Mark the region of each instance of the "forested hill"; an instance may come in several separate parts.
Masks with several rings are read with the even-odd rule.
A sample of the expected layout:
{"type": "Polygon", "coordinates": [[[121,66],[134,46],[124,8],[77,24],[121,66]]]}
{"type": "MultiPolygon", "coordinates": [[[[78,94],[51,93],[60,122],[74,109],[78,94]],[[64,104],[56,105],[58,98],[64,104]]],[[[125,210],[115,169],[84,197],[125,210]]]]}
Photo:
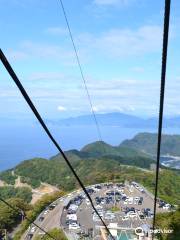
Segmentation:
{"type": "MultiPolygon", "coordinates": [[[[113,163],[114,162],[118,164],[120,164],[134,166],[147,169],[150,169],[151,164],[155,163],[154,159],[153,159],[146,154],[138,150],[133,149],[126,147],[117,146],[112,146],[102,141],[98,141],[87,145],[83,147],[80,151],[76,150],[72,150],[68,151],[65,152],[69,160],[73,163],[77,162],[80,160],[87,161],[91,164],[93,160],[104,160],[102,164],[106,164],[105,161],[106,160],[113,163]]],[[[61,155],[62,154],[57,154],[57,155],[51,158],[50,160],[56,160],[65,162],[64,161],[64,160],[61,155]]]]}
{"type": "MultiPolygon", "coordinates": [[[[114,147],[104,142],[94,142],[83,147],[80,151],[76,150],[70,150],[65,152],[69,160],[74,167],[80,172],[82,171],[81,175],[88,179],[93,176],[94,180],[99,179],[105,180],[104,177],[107,174],[105,173],[110,171],[114,174],[114,169],[118,168],[121,165],[134,166],[145,169],[150,169],[151,164],[156,162],[151,158],[150,158],[145,154],[137,150],[132,149],[125,147],[114,147]],[[103,168],[105,170],[102,172],[103,168]],[[93,172],[91,172],[93,168],[93,172]],[[83,173],[87,173],[87,175],[83,173]]],[[[72,188],[72,190],[75,186],[70,178],[72,175],[64,160],[60,154],[58,154],[49,160],[41,158],[36,158],[28,160],[22,162],[13,169],[14,175],[11,174],[12,170],[8,170],[0,173],[0,179],[12,185],[15,180],[16,176],[21,176],[21,180],[35,187],[39,186],[41,182],[45,182],[62,187],[62,186],[67,189],[72,188]]]]}
{"type": "MultiPolygon", "coordinates": [[[[139,133],[132,139],[123,141],[120,145],[120,147],[126,147],[141,151],[147,154],[154,155],[156,155],[157,147],[157,134],[151,133],[139,133]]],[[[180,135],[170,135],[164,134],[162,137],[162,142],[161,153],[162,155],[166,155],[168,154],[174,156],[180,156],[180,135]]]]}
{"type": "MultiPolygon", "coordinates": [[[[100,182],[106,182],[114,180],[122,182],[126,180],[139,182],[145,186],[153,192],[154,191],[155,181],[154,171],[150,171],[150,165],[156,162],[142,151],[131,148],[122,146],[112,146],[103,142],[94,142],[83,147],[80,151],[76,150],[65,151],[68,158],[80,177],[83,181],[85,185],[94,184],[100,182]]],[[[2,180],[8,184],[13,185],[17,177],[20,176],[22,182],[28,183],[30,185],[34,188],[39,187],[42,181],[58,187],[67,191],[69,191],[79,187],[76,181],[66,163],[59,154],[50,159],[36,158],[28,160],[22,162],[13,169],[5,171],[0,173],[0,180],[2,180]]],[[[165,169],[162,169],[160,174],[163,181],[159,183],[160,196],[168,201],[176,203],[180,202],[179,195],[180,197],[180,176],[179,171],[165,169]]]]}
{"type": "MultiPolygon", "coordinates": [[[[126,147],[112,146],[104,142],[99,141],[87,145],[83,147],[80,151],[76,150],[70,150],[65,152],[69,160],[74,167],[80,175],[80,176],[84,178],[87,184],[101,181],[105,181],[111,178],[114,173],[121,169],[121,165],[131,166],[135,166],[144,169],[150,169],[151,164],[156,162],[152,158],[138,150],[131,149],[126,147]]],[[[15,167],[12,176],[12,170],[8,170],[0,173],[0,179],[9,184],[13,185],[17,176],[21,176],[21,181],[30,184],[33,188],[40,186],[41,182],[45,182],[57,186],[66,190],[70,190],[76,187],[76,183],[67,165],[61,155],[58,154],[49,160],[41,158],[36,158],[24,161],[19,164],[15,167]]]]}

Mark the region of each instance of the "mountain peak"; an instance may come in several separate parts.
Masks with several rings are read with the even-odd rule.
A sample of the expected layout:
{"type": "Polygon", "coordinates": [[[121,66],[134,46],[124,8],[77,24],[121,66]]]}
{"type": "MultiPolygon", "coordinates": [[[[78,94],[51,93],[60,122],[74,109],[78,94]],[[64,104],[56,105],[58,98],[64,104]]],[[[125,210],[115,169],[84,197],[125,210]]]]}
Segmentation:
{"type": "Polygon", "coordinates": [[[103,141],[97,141],[92,143],[91,143],[85,146],[81,149],[81,152],[86,152],[91,153],[95,156],[100,154],[101,155],[107,154],[108,152],[112,151],[113,147],[112,146],[108,144],[103,141]]]}

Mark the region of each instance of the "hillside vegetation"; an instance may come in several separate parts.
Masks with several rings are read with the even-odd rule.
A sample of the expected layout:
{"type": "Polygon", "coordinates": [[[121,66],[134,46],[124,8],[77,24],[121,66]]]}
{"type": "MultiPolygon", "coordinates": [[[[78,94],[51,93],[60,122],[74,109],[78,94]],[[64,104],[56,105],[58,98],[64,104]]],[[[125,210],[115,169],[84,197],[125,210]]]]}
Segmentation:
{"type": "MultiPolygon", "coordinates": [[[[144,152],[153,156],[156,155],[157,149],[157,134],[149,133],[138,133],[134,138],[130,140],[126,140],[121,143],[120,146],[131,148],[137,150],[144,152]]],[[[162,137],[162,141],[161,154],[164,155],[169,154],[175,156],[180,156],[180,135],[168,135],[164,134],[162,137]]]]}
{"type": "Polygon", "coordinates": [[[26,187],[18,187],[16,188],[12,186],[3,186],[5,187],[0,187],[0,197],[4,199],[14,198],[18,198],[23,200],[28,203],[31,202],[32,198],[32,193],[30,188],[26,187]]]}
{"type": "MultiPolygon", "coordinates": [[[[55,228],[51,230],[47,233],[49,234],[57,240],[68,240],[64,233],[61,229],[55,228]]],[[[47,240],[52,240],[52,238],[47,235],[46,235],[42,237],[44,238],[42,239],[47,240]]],[[[35,236],[35,240],[41,240],[42,238],[41,236],[37,236],[36,238],[35,236]]]]}
{"type": "MultiPolygon", "coordinates": [[[[155,153],[156,145],[156,135],[143,133],[136,136],[131,140],[124,141],[120,146],[113,146],[101,141],[88,144],[79,151],[75,150],[66,151],[66,155],[74,168],[85,185],[96,184],[96,183],[113,181],[118,182],[131,181],[135,181],[141,184],[154,194],[155,182],[155,171],[151,171],[150,165],[156,163],[152,157],[155,153]]],[[[0,173],[0,180],[4,181],[6,185],[0,188],[0,196],[16,207],[20,206],[30,219],[34,220],[39,213],[51,202],[64,193],[60,192],[51,196],[45,196],[33,206],[29,205],[32,196],[31,189],[27,187],[14,188],[15,181],[19,176],[22,183],[27,183],[34,188],[39,187],[42,182],[48,183],[57,187],[65,192],[79,188],[78,184],[66,163],[60,154],[57,155],[48,160],[43,158],[36,158],[23,161],[13,169],[8,170],[0,173]]],[[[172,204],[180,205],[180,171],[176,170],[171,170],[161,166],[159,177],[158,197],[172,204]]],[[[18,212],[11,209],[6,205],[0,202],[0,228],[11,230],[21,221],[21,217],[18,212]]],[[[179,210],[165,215],[158,215],[157,222],[157,226],[173,227],[175,234],[177,233],[179,217],[179,210]],[[166,217],[170,220],[166,222],[166,217]]],[[[177,136],[170,137],[173,142],[170,144],[169,136],[164,136],[162,152],[168,154],[171,149],[171,154],[178,153],[177,147],[179,141],[177,136]],[[173,145],[175,140],[175,146],[173,145]]],[[[18,240],[28,226],[29,223],[25,220],[13,240],[18,240]]],[[[165,238],[159,237],[164,240],[178,239],[174,234],[175,238],[165,238]]],[[[62,237],[61,233],[54,230],[54,234],[62,237]]]]}
{"type": "MultiPolygon", "coordinates": [[[[43,210],[51,203],[60,197],[61,197],[65,194],[61,190],[50,195],[47,194],[45,195],[32,206],[29,207],[29,209],[26,209],[26,215],[28,219],[32,222],[33,222],[42,211],[43,210]]],[[[13,240],[19,240],[28,227],[30,223],[29,222],[29,221],[25,219],[22,223],[20,227],[13,238],[13,240]]],[[[10,208],[9,211],[12,211],[10,208]]],[[[17,221],[16,224],[17,226],[17,221]]]]}
{"type": "MultiPolygon", "coordinates": [[[[156,162],[146,154],[142,152],[142,149],[134,149],[123,145],[117,146],[112,146],[104,142],[99,141],[87,145],[80,150],[71,150],[66,152],[66,155],[80,177],[86,185],[93,184],[100,182],[105,182],[114,180],[119,181],[123,181],[127,180],[132,181],[136,181],[142,184],[153,192],[155,185],[155,179],[154,172],[149,170],[152,163],[156,162]]],[[[70,191],[78,187],[78,183],[72,174],[66,163],[60,154],[58,154],[49,160],[41,158],[36,158],[24,161],[17,165],[13,170],[8,170],[0,173],[0,179],[10,184],[15,183],[15,179],[20,175],[21,182],[30,184],[34,188],[39,187],[43,181],[66,191],[70,191]]],[[[180,172],[178,171],[162,168],[160,172],[159,185],[159,197],[161,197],[169,202],[179,204],[180,200],[180,172]]],[[[148,137],[146,137],[145,146],[148,137]]]]}
{"type": "MultiPolygon", "coordinates": [[[[84,183],[85,185],[94,184],[100,182],[104,182],[113,181],[122,182],[126,180],[132,181],[136,181],[142,184],[146,187],[153,192],[155,185],[155,177],[154,172],[145,170],[130,166],[123,165],[118,161],[105,157],[100,159],[82,160],[72,162],[72,164],[75,169],[84,183]]],[[[65,162],[57,159],[52,160],[40,159],[34,159],[25,161],[18,165],[14,170],[15,174],[20,175],[24,182],[32,185],[32,187],[38,187],[41,182],[46,182],[50,184],[58,187],[66,191],[70,191],[74,189],[79,187],[78,184],[65,162]]],[[[180,175],[178,171],[162,169],[160,172],[159,189],[159,196],[165,200],[174,204],[180,204],[180,175]]]]}
{"type": "Polygon", "coordinates": [[[179,240],[180,236],[180,209],[176,210],[178,211],[173,212],[157,214],[156,219],[156,229],[168,229],[173,230],[173,232],[169,234],[164,234],[166,233],[160,234],[162,233],[157,234],[158,238],[158,239],[163,240],[179,240]]]}

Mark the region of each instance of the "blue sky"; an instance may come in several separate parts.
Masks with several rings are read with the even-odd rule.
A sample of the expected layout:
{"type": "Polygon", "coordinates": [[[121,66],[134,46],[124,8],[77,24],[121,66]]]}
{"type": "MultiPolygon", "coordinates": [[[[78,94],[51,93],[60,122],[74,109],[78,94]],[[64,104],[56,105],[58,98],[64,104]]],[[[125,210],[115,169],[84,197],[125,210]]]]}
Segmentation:
{"type": "MultiPolygon", "coordinates": [[[[161,59],[164,1],[146,0],[65,0],[64,4],[77,48],[84,73],[92,100],[94,110],[99,113],[112,112],[118,111],[141,116],[152,116],[157,115],[158,111],[161,59]]],[[[14,69],[42,115],[47,118],[59,118],[90,113],[90,108],[87,97],[77,64],[59,1],[40,0],[0,0],[1,10],[0,21],[1,35],[1,47],[9,59],[14,69]]],[[[180,115],[180,70],[179,66],[180,56],[180,30],[180,4],[179,0],[173,0],[172,4],[168,63],[167,68],[167,82],[165,115],[180,115]]],[[[6,118],[21,117],[30,117],[31,114],[27,106],[3,67],[0,64],[0,115],[6,118]]]]}

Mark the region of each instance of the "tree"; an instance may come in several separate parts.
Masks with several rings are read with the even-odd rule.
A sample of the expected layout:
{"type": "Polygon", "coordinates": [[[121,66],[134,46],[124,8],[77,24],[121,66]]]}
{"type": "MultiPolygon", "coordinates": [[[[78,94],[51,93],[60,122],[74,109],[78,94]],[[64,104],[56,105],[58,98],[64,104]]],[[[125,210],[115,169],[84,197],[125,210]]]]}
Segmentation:
{"type": "MultiPolygon", "coordinates": [[[[64,233],[61,229],[53,228],[55,229],[50,230],[48,233],[53,237],[58,240],[67,240],[67,238],[64,233]]],[[[52,240],[52,238],[47,235],[45,235],[44,237],[43,235],[43,240],[52,240]]],[[[42,238],[38,236],[38,237],[35,238],[35,240],[39,240],[42,239],[42,238]]]]}
{"type": "Polygon", "coordinates": [[[7,200],[7,203],[11,205],[15,209],[13,209],[5,204],[6,203],[0,203],[0,229],[6,229],[9,231],[13,229],[13,227],[14,227],[21,221],[22,217],[21,211],[18,210],[21,209],[24,211],[29,210],[30,208],[30,206],[21,199],[16,198],[12,198],[7,200]]]}

